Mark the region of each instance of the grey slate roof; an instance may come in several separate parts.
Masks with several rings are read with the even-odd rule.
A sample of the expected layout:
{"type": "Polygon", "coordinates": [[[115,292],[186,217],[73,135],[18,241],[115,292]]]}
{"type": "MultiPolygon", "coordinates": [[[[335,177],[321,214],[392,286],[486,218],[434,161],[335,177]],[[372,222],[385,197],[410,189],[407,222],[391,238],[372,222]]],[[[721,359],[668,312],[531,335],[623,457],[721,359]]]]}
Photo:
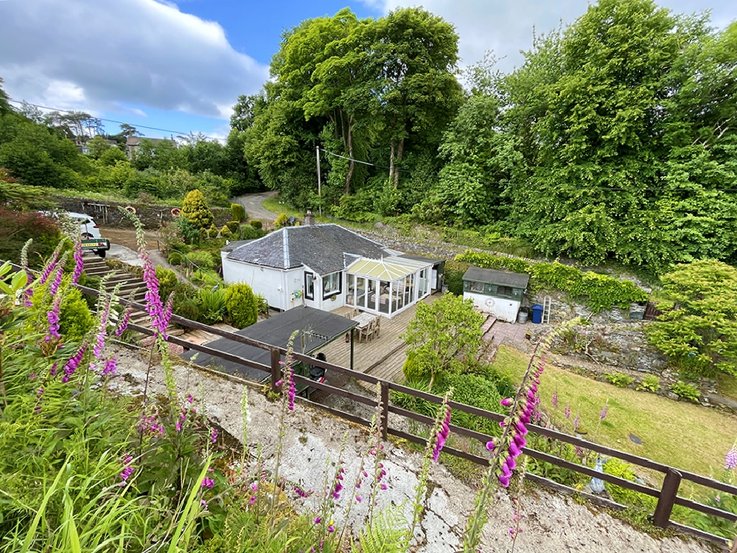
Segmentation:
{"type": "Polygon", "coordinates": [[[289,269],[305,265],[323,276],[346,268],[344,254],[351,254],[368,258],[379,259],[390,255],[389,251],[378,243],[363,237],[354,232],[335,224],[323,224],[289,227],[285,227],[266,236],[236,248],[228,254],[227,259],[281,269],[289,269]]]}
{"type": "Polygon", "coordinates": [[[238,240],[230,241],[220,250],[223,252],[230,252],[239,247],[245,244],[249,243],[253,241],[253,239],[248,240],[238,240]]]}
{"type": "Polygon", "coordinates": [[[466,272],[463,277],[463,281],[469,281],[508,286],[513,288],[526,289],[529,281],[529,274],[480,268],[472,266],[466,272]]]}

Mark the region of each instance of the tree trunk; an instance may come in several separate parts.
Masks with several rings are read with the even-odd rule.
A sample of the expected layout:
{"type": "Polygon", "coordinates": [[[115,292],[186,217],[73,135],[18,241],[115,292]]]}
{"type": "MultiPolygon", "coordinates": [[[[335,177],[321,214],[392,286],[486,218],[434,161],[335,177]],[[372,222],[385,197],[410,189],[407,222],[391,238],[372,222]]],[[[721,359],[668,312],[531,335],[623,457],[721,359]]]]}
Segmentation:
{"type": "Polygon", "coordinates": [[[397,151],[392,163],[393,167],[392,177],[393,177],[392,183],[394,188],[397,189],[399,181],[399,166],[401,162],[403,154],[404,138],[401,138],[397,146],[397,151]]]}
{"type": "Polygon", "coordinates": [[[394,165],[395,161],[395,143],[392,139],[390,146],[390,151],[389,174],[389,182],[394,183],[394,173],[395,169],[394,165]]]}
{"type": "Polygon", "coordinates": [[[347,135],[347,147],[348,157],[350,158],[348,170],[346,177],[344,192],[346,195],[350,194],[351,186],[351,182],[354,171],[355,165],[353,158],[352,135],[353,118],[351,115],[348,120],[347,135]]]}

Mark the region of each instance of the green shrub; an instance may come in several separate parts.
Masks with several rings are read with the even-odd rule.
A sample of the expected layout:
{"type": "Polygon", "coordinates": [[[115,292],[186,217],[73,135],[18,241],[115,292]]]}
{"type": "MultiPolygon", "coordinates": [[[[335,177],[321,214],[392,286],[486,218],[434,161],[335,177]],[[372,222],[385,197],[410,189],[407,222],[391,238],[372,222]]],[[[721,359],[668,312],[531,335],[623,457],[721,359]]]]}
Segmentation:
{"type": "Polygon", "coordinates": [[[260,220],[252,220],[251,222],[250,220],[250,225],[254,228],[258,230],[261,230],[263,227],[263,222],[260,220]]]}
{"type": "Polygon", "coordinates": [[[39,267],[43,264],[42,260],[47,259],[55,249],[61,236],[59,228],[54,221],[35,212],[21,212],[11,211],[0,207],[0,259],[19,262],[20,252],[27,240],[33,239],[28,254],[29,264],[33,267],[39,267]]]}
{"type": "Polygon", "coordinates": [[[251,240],[260,238],[265,235],[264,231],[254,226],[250,225],[241,225],[239,229],[239,240],[251,240]]]}
{"type": "Polygon", "coordinates": [[[159,281],[159,295],[162,302],[166,302],[169,296],[175,289],[178,283],[177,275],[172,270],[159,266],[156,269],[156,275],[159,281]]]}
{"type": "Polygon", "coordinates": [[[249,285],[242,283],[229,285],[225,290],[225,308],[228,320],[234,326],[238,328],[244,328],[253,324],[257,321],[259,309],[258,303],[252,289],[249,285]]]}
{"type": "Polygon", "coordinates": [[[240,225],[239,221],[231,220],[226,223],[227,227],[231,233],[237,233],[240,225]]]}
{"type": "Polygon", "coordinates": [[[192,251],[185,256],[186,260],[194,265],[196,269],[213,269],[214,265],[212,257],[209,252],[205,251],[192,251]]]}
{"type": "Polygon", "coordinates": [[[202,322],[200,305],[196,289],[188,284],[180,283],[175,293],[173,305],[173,312],[182,317],[195,321],[202,322]]]}
{"type": "Polygon", "coordinates": [[[217,238],[218,236],[219,231],[217,227],[216,227],[213,222],[210,227],[205,231],[206,233],[207,238],[211,240],[217,238]]]}
{"type": "Polygon", "coordinates": [[[219,275],[213,270],[205,269],[207,270],[197,270],[193,272],[190,278],[196,284],[201,286],[210,288],[223,286],[223,282],[219,275]]]}
{"type": "Polygon", "coordinates": [[[529,290],[559,290],[566,293],[574,299],[581,301],[596,312],[616,307],[627,308],[631,303],[647,301],[647,294],[631,281],[583,270],[557,262],[535,262],[524,259],[473,251],[470,250],[456,256],[456,261],[460,261],[483,268],[498,269],[530,274],[529,290]]]}
{"type": "Polygon", "coordinates": [[[463,295],[463,282],[462,277],[470,265],[467,263],[457,261],[448,260],[445,264],[444,274],[445,282],[449,292],[458,295],[463,295]]]}
{"type": "Polygon", "coordinates": [[[607,373],[603,376],[608,382],[618,387],[625,388],[629,387],[635,380],[635,378],[626,374],[619,372],[613,372],[611,373],[607,373]]]}
{"type": "Polygon", "coordinates": [[[176,220],[177,229],[180,235],[186,244],[195,244],[199,242],[201,234],[201,229],[184,217],[179,216],[176,220]]]}
{"type": "MultiPolygon", "coordinates": [[[[636,521],[645,522],[650,515],[654,512],[657,500],[654,498],[609,482],[605,482],[605,489],[613,500],[627,507],[630,514],[636,521]]],[[[616,458],[610,458],[604,465],[604,472],[631,482],[635,482],[637,478],[632,465],[616,458]]]]}
{"type": "Polygon", "coordinates": [[[671,391],[680,398],[691,402],[698,403],[701,395],[699,389],[695,386],[691,384],[681,381],[679,381],[671,386],[671,391]]]}
{"type": "Polygon", "coordinates": [[[660,378],[655,375],[647,375],[637,384],[636,389],[639,391],[646,391],[654,393],[658,392],[660,388],[660,378]]]}
{"type": "Polygon", "coordinates": [[[227,224],[222,226],[219,232],[220,232],[220,236],[223,238],[230,238],[232,234],[230,229],[228,225],[227,224]]]}
{"type": "Polygon", "coordinates": [[[282,213],[278,214],[274,221],[274,226],[278,229],[288,225],[289,216],[285,213],[282,213]]]}
{"type": "Polygon", "coordinates": [[[195,189],[186,194],[182,205],[181,218],[185,219],[198,229],[207,229],[213,222],[213,215],[206,202],[203,194],[199,189],[195,189]]]}
{"type": "Polygon", "coordinates": [[[232,220],[237,223],[236,226],[237,228],[237,224],[246,221],[247,217],[245,209],[243,205],[235,203],[231,203],[230,208],[232,220]]]}
{"type": "Polygon", "coordinates": [[[198,293],[198,297],[200,312],[200,321],[206,324],[214,324],[222,321],[225,314],[225,308],[226,304],[224,291],[218,287],[214,289],[200,289],[198,293]]]}
{"type": "Polygon", "coordinates": [[[269,307],[267,299],[261,294],[255,294],[256,304],[257,302],[258,315],[268,317],[269,315],[269,307]]]}
{"type": "Polygon", "coordinates": [[[167,262],[171,265],[177,266],[182,264],[185,258],[185,256],[180,252],[176,251],[172,251],[167,257],[167,262]]]}
{"type": "Polygon", "coordinates": [[[60,319],[60,331],[68,340],[80,340],[94,327],[95,320],[85,299],[80,291],[75,288],[69,288],[66,292],[61,302],[60,319]]]}
{"type": "MultiPolygon", "coordinates": [[[[591,466],[589,455],[583,450],[572,445],[535,434],[529,433],[527,437],[529,448],[556,456],[572,463],[591,466]]],[[[591,478],[573,470],[559,466],[549,462],[530,457],[528,459],[527,470],[531,473],[546,478],[573,488],[580,489],[591,478]]]]}

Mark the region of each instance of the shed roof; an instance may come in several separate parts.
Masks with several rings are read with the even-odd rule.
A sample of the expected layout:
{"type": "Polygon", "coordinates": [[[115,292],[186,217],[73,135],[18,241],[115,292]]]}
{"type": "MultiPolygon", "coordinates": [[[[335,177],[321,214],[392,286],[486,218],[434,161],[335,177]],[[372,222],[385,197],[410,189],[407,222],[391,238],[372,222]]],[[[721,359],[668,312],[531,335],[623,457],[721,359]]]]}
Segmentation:
{"type": "MultiPolygon", "coordinates": [[[[357,325],[356,321],[314,308],[302,306],[278,314],[236,332],[237,334],[251,338],[269,345],[286,349],[290,338],[294,330],[299,332],[294,344],[294,350],[301,353],[310,354],[336,338],[341,337],[357,325]]],[[[208,347],[232,354],[270,367],[270,354],[269,350],[233,341],[227,338],[221,338],[206,344],[208,347]]],[[[198,353],[196,362],[201,365],[215,366],[227,373],[251,380],[261,381],[270,374],[256,368],[246,366],[211,355],[198,353]]],[[[183,355],[189,360],[197,353],[191,350],[183,355]]]]}
{"type": "Polygon", "coordinates": [[[517,273],[513,272],[479,268],[472,266],[466,272],[463,276],[463,281],[469,281],[486,283],[507,286],[514,288],[526,289],[529,281],[529,275],[525,273],[517,273]]]}
{"type": "Polygon", "coordinates": [[[325,275],[345,269],[344,254],[351,254],[362,257],[380,258],[391,254],[383,246],[354,232],[335,224],[322,224],[291,227],[285,227],[266,236],[236,248],[228,254],[228,259],[281,269],[288,269],[308,265],[320,275],[325,275]]]}

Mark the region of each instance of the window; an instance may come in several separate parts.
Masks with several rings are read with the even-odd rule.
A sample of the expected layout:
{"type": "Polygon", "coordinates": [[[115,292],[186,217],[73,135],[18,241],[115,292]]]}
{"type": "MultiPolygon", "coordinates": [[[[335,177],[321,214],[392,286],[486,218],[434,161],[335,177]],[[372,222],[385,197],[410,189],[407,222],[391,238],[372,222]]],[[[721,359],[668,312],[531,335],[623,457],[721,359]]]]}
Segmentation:
{"type": "Polygon", "coordinates": [[[471,282],[470,285],[470,291],[473,292],[484,293],[484,283],[478,282],[471,282]]]}
{"type": "Polygon", "coordinates": [[[497,288],[497,295],[501,297],[513,297],[513,288],[508,286],[498,285],[497,288]]]}
{"type": "Polygon", "coordinates": [[[323,300],[333,295],[335,295],[341,292],[342,278],[342,272],[336,272],[323,277],[323,300]]]}
{"type": "Polygon", "coordinates": [[[304,285],[305,290],[304,295],[305,295],[305,299],[314,300],[314,289],[315,277],[313,273],[309,272],[304,272],[305,287],[304,285]]]}

